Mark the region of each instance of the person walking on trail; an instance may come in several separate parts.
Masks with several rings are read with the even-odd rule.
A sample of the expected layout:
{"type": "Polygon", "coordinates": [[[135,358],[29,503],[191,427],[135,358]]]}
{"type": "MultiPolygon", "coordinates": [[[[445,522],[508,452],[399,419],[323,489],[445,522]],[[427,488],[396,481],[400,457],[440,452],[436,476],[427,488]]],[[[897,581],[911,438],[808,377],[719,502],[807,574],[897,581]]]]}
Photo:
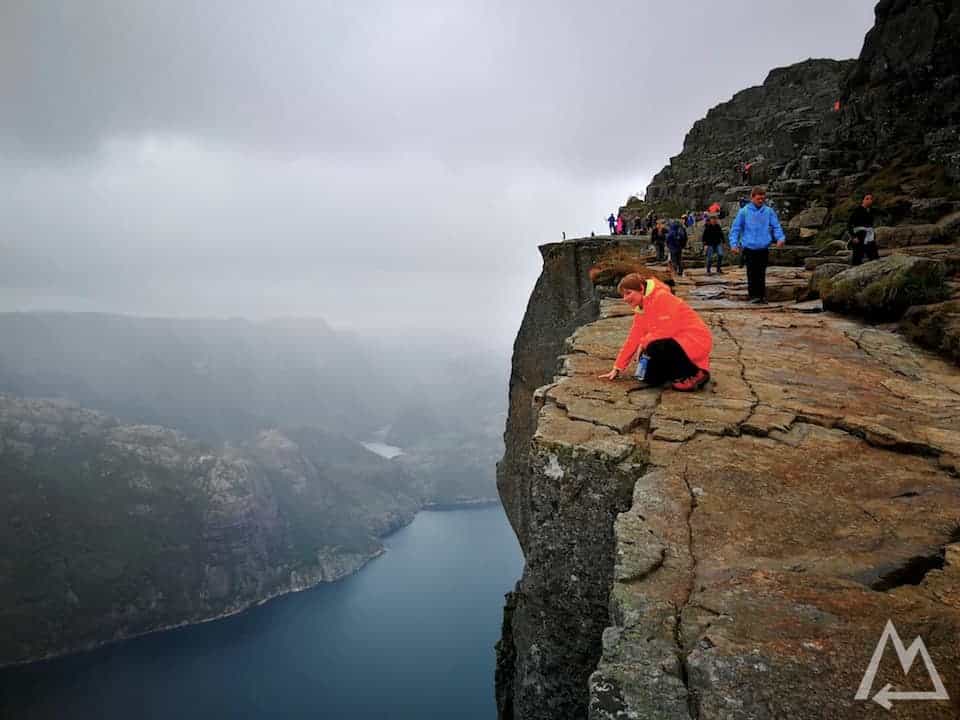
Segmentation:
{"type": "Polygon", "coordinates": [[[662,223],[658,221],[652,228],[650,238],[652,243],[656,249],[656,262],[663,262],[666,258],[665,252],[666,236],[666,231],[662,223]]]}
{"type": "Polygon", "coordinates": [[[674,295],[664,283],[656,279],[646,279],[635,272],[625,276],[617,287],[624,301],[634,309],[633,324],[611,370],[598,378],[613,381],[625,371],[630,362],[637,356],[638,366],[636,377],[648,386],[659,386],[670,381],[675,390],[689,392],[703,387],[710,379],[709,367],[713,341],[710,329],[695,311],[685,302],[674,295]]]}
{"type": "Polygon", "coordinates": [[[682,253],[687,243],[687,232],[679,221],[673,221],[666,236],[666,244],[670,254],[670,263],[675,273],[679,276],[683,275],[682,253]]]}
{"type": "Polygon", "coordinates": [[[609,226],[609,230],[611,235],[615,234],[616,220],[615,216],[611,213],[607,219],[608,224],[609,226]]]}
{"type": "Polygon", "coordinates": [[[878,248],[875,237],[874,222],[874,217],[872,209],[873,197],[872,193],[866,193],[863,198],[861,204],[852,212],[848,221],[848,230],[851,235],[851,242],[852,252],[851,265],[856,266],[862,264],[865,255],[868,260],[875,260],[879,258],[878,248]]]}
{"type": "Polygon", "coordinates": [[[751,202],[740,209],[730,229],[729,242],[732,252],[737,253],[742,249],[747,270],[749,302],[756,304],[766,304],[766,271],[769,261],[769,247],[771,243],[771,236],[776,239],[777,247],[784,247],[785,235],[775,211],[765,204],[766,192],[763,187],[757,186],[751,190],[751,202]]]}
{"type": "Polygon", "coordinates": [[[622,215],[618,214],[616,218],[615,225],[615,234],[620,235],[624,234],[624,225],[622,215]]]}
{"type": "Polygon", "coordinates": [[[711,216],[708,220],[703,233],[702,242],[705,249],[706,259],[706,274],[711,274],[712,259],[716,257],[716,270],[717,274],[722,274],[722,262],[723,252],[722,247],[724,240],[723,230],[716,216],[711,216]]]}

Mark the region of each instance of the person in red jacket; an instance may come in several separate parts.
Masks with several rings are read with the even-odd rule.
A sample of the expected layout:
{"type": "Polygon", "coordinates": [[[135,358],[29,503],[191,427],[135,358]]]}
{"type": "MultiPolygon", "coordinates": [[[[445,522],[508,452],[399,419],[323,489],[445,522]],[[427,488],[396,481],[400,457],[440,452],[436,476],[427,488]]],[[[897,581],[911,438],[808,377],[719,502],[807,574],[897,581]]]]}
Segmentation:
{"type": "Polygon", "coordinates": [[[704,386],[710,378],[709,367],[712,339],[711,331],[700,317],[686,302],[675,296],[663,282],[655,279],[646,279],[635,272],[621,279],[618,289],[624,301],[635,309],[634,319],[630,332],[609,372],[598,377],[612,381],[625,371],[630,362],[641,352],[648,358],[644,383],[655,387],[671,380],[673,389],[681,391],[694,391],[704,386]]]}

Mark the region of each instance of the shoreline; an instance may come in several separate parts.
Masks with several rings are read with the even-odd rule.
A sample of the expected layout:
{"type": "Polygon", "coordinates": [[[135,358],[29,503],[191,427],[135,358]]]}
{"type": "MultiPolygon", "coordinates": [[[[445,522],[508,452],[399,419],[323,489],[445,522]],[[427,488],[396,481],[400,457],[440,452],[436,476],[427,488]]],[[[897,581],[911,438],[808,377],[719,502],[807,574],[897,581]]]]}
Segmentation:
{"type": "MultiPolygon", "coordinates": [[[[257,600],[233,607],[215,615],[205,618],[164,625],[141,632],[119,636],[42,656],[0,665],[0,673],[9,670],[52,662],[72,656],[94,652],[107,646],[117,644],[155,634],[222,620],[248,611],[285,596],[313,589],[323,584],[339,582],[357,574],[372,561],[388,553],[386,546],[381,546],[378,550],[366,556],[349,570],[335,576],[306,582],[293,582],[287,587],[271,593],[257,600]]],[[[480,509],[502,504],[499,498],[476,498],[459,501],[432,503],[426,503],[406,521],[378,538],[382,540],[409,526],[420,512],[441,512],[480,509]]],[[[311,577],[294,574],[296,578],[311,577]]]]}
{"type": "Polygon", "coordinates": [[[232,617],[261,606],[279,598],[316,588],[323,584],[339,582],[356,574],[372,561],[387,553],[386,547],[380,547],[377,551],[366,556],[355,567],[337,576],[305,583],[293,583],[288,587],[271,593],[260,599],[234,607],[212,616],[196,620],[190,620],[161,626],[142,632],[118,636],[107,640],[91,643],[38,657],[0,665],[0,673],[12,669],[52,662],[72,656],[94,652],[102,648],[155,634],[208,623],[232,617]]]}
{"type": "Polygon", "coordinates": [[[434,502],[426,503],[422,506],[421,511],[442,512],[450,511],[478,509],[496,506],[501,506],[503,502],[498,498],[472,498],[474,499],[457,500],[445,502],[434,502]]]}

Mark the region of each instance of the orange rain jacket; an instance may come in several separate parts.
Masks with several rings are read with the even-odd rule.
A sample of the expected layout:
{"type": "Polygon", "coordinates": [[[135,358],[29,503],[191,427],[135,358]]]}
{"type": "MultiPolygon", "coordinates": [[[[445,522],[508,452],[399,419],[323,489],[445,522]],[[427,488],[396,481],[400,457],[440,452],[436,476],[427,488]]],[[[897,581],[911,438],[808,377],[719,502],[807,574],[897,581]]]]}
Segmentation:
{"type": "Polygon", "coordinates": [[[629,334],[615,362],[615,368],[624,371],[639,348],[644,347],[656,340],[673,338],[679,344],[693,364],[702,370],[709,370],[709,358],[712,347],[712,332],[695,311],[681,299],[675,296],[665,284],[655,279],[647,279],[645,288],[643,306],[635,309],[634,321],[629,334]]]}

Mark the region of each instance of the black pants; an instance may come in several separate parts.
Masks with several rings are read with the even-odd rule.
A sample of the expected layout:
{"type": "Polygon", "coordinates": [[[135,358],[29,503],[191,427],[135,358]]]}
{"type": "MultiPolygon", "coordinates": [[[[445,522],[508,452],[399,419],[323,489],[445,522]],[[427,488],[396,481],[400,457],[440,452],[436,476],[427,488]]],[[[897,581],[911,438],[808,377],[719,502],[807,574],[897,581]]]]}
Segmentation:
{"type": "Polygon", "coordinates": [[[865,243],[862,241],[852,244],[852,255],[851,264],[855,266],[859,265],[863,262],[865,255],[867,260],[876,260],[879,258],[877,242],[865,243]]]}
{"type": "Polygon", "coordinates": [[[656,250],[657,254],[657,262],[661,262],[665,260],[665,244],[657,242],[659,243],[655,243],[656,250]]]}
{"type": "Polygon", "coordinates": [[[670,251],[670,263],[674,270],[678,275],[682,275],[683,273],[682,255],[683,249],[681,248],[676,250],[672,249],[670,251]]]}
{"type": "Polygon", "coordinates": [[[644,353],[650,358],[648,363],[645,380],[646,384],[656,386],[673,381],[687,378],[696,374],[699,369],[691,361],[677,341],[671,338],[653,341],[645,348],[644,353]]]}
{"type": "Polygon", "coordinates": [[[761,249],[763,250],[743,248],[743,252],[747,269],[748,289],[749,298],[766,299],[766,294],[765,276],[769,260],[769,249],[761,249]]]}

